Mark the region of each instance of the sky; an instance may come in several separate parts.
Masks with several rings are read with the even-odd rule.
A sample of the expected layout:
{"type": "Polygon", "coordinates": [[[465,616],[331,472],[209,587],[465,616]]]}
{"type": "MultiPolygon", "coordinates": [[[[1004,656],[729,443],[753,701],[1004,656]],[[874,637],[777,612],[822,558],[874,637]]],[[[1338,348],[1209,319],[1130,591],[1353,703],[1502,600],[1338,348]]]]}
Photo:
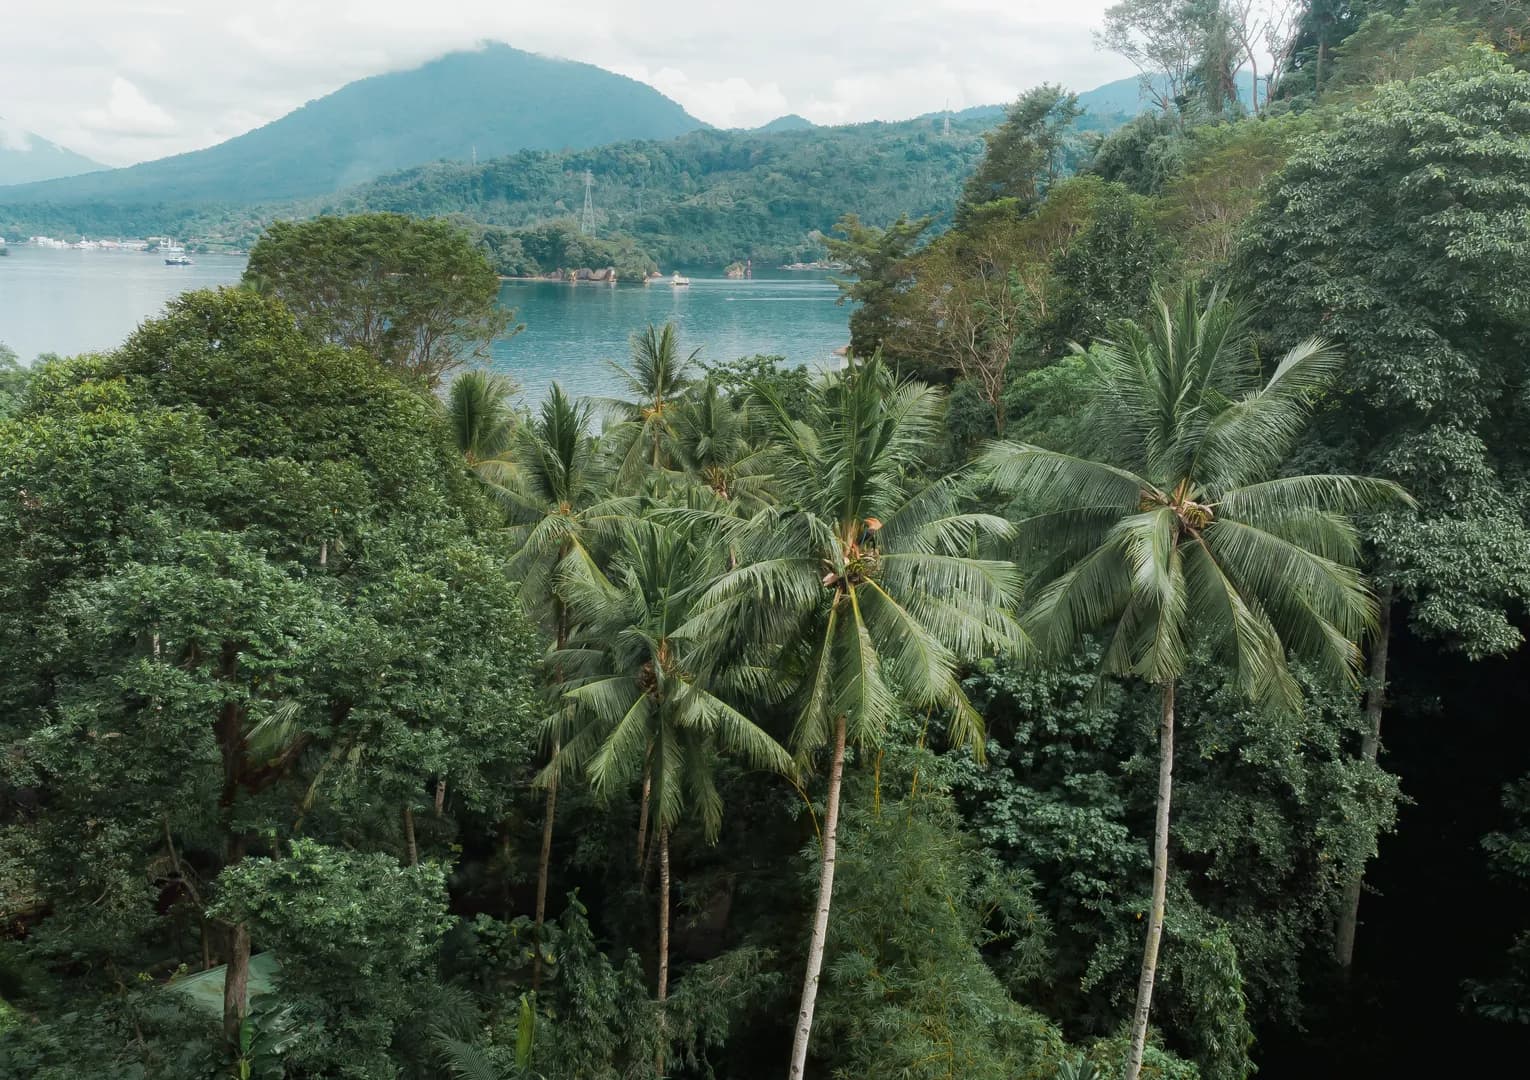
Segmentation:
{"type": "Polygon", "coordinates": [[[415,66],[448,51],[495,39],[531,51],[592,63],[650,83],[708,124],[752,127],[793,111],[821,124],[904,118],[940,109],[1002,102],[1045,80],[1084,90],[1132,73],[1123,59],[1096,50],[1091,35],[1110,0],[260,0],[0,0],[0,117],[105,164],[122,165],[209,146],[268,122],[359,77],[415,66]]]}

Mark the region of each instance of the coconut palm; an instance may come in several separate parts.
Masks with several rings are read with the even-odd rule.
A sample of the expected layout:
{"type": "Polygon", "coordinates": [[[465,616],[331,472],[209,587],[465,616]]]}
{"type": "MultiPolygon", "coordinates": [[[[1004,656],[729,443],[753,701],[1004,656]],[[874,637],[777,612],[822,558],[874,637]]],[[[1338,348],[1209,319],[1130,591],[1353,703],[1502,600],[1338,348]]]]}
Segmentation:
{"type": "Polygon", "coordinates": [[[1348,514],[1404,495],[1389,482],[1339,475],[1275,475],[1340,361],[1334,351],[1318,340],[1304,342],[1282,357],[1267,380],[1261,379],[1242,308],[1215,292],[1203,304],[1192,285],[1176,297],[1158,296],[1148,325],[1123,324],[1098,349],[1089,456],[1072,456],[1010,441],[993,444],[982,461],[995,483],[1035,515],[1021,524],[1021,537],[1042,555],[1023,622],[1036,644],[1058,655],[1072,651],[1086,634],[1106,630],[1102,672],[1141,677],[1160,688],[1159,759],[1151,904],[1134,1016],[1127,1080],[1140,1072],[1164,914],[1173,758],[1175,688],[1193,648],[1204,647],[1223,661],[1236,684],[1253,700],[1284,708],[1298,707],[1301,693],[1286,660],[1292,652],[1340,678],[1355,679],[1360,639],[1374,625],[1374,601],[1355,568],[1359,540],[1348,514]]]}
{"type": "Polygon", "coordinates": [[[450,385],[446,403],[447,417],[458,448],[473,471],[493,494],[503,497],[513,469],[510,453],[516,428],[516,415],[511,401],[519,389],[513,378],[481,369],[471,369],[457,376],[450,385]]]}
{"type": "Polygon", "coordinates": [[[790,1069],[792,1078],[803,1076],[831,906],[842,774],[847,745],[875,746],[899,707],[943,710],[955,742],[980,750],[982,724],[958,682],[961,662],[1018,644],[1021,634],[1012,614],[1019,581],[1011,563],[972,557],[977,540],[1010,535],[1008,522],[991,515],[960,512],[957,504],[964,478],[960,474],[927,484],[918,479],[917,466],[935,440],[944,402],[937,389],[894,378],[879,359],[825,377],[815,389],[803,420],[790,416],[781,399],[765,384],[752,388],[773,437],[773,472],[789,503],[765,509],[744,523],[715,514],[711,523],[737,550],[741,561],[709,590],[687,633],[725,654],[741,655],[773,643],[775,654],[747,669],[760,690],[769,690],[775,672],[792,673],[793,743],[803,755],[830,747],[819,891],[790,1069]]]}
{"type": "Polygon", "coordinates": [[[693,387],[673,414],[671,442],[674,466],[693,483],[708,488],[742,515],[755,511],[772,499],[768,448],[750,443],[748,415],[722,392],[716,382],[709,377],[693,387]]]}
{"type": "Polygon", "coordinates": [[[669,321],[661,329],[651,325],[631,336],[629,366],[610,361],[609,366],[621,385],[625,398],[603,399],[600,405],[622,422],[617,432],[612,432],[620,464],[617,471],[622,486],[635,486],[645,467],[657,469],[667,463],[666,445],[672,434],[672,417],[685,391],[690,386],[699,348],[683,358],[680,354],[677,327],[669,321]]]}
{"type": "MultiPolygon", "coordinates": [[[[514,474],[502,491],[519,547],[509,566],[523,583],[523,593],[554,638],[554,656],[567,646],[571,619],[556,583],[573,562],[594,569],[599,544],[617,534],[623,521],[637,510],[637,500],[611,497],[591,426],[591,409],[585,402],[574,403],[555,382],[535,418],[516,429],[510,451],[514,474]]],[[[548,783],[534,918],[539,928],[544,921],[557,792],[556,776],[548,783]]],[[[549,679],[555,686],[562,676],[555,664],[549,666],[549,679]]]]}
{"type": "Polygon", "coordinates": [[[715,539],[692,527],[641,522],[628,526],[608,578],[588,563],[570,564],[562,584],[577,630],[557,661],[564,672],[565,697],[572,707],[553,718],[553,737],[563,748],[546,771],[549,780],[577,768],[587,773],[593,790],[603,798],[629,789],[641,779],[645,808],[651,799],[659,865],[657,998],[661,1004],[667,999],[669,965],[670,835],[688,815],[698,821],[708,842],[714,841],[722,823],[722,803],[715,777],[721,754],[731,754],[750,767],[790,773],[793,764],[786,750],[724,697],[730,681],[726,667],[705,660],[685,631],[690,612],[725,563],[715,539]]]}

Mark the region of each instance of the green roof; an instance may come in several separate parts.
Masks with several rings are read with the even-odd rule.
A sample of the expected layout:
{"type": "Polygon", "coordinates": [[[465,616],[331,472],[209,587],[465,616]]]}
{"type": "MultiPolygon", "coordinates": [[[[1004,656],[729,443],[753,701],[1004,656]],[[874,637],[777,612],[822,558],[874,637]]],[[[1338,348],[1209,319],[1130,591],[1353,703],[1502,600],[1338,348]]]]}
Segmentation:
{"type": "MultiPolygon", "coordinates": [[[[196,1004],[215,1015],[222,1015],[226,964],[214,968],[176,979],[166,985],[166,989],[188,995],[196,1004]]],[[[271,991],[281,966],[274,952],[268,951],[251,957],[249,964],[248,993],[251,998],[271,991]]]]}

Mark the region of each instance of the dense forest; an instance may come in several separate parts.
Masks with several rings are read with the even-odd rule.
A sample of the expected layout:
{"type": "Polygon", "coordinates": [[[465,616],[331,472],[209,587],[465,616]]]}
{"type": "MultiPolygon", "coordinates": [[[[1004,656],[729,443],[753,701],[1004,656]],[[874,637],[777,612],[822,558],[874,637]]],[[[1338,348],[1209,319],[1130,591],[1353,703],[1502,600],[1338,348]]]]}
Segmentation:
{"type": "MultiPolygon", "coordinates": [[[[833,229],[854,340],[843,369],[817,373],[781,357],[712,357],[671,326],[636,328],[614,397],[517,405],[508,377],[472,365],[488,338],[505,331],[483,227],[534,228],[500,192],[498,220],[467,196],[502,165],[426,169],[462,206],[346,204],[337,211],[460,210],[477,226],[372,212],[281,226],[259,241],[243,288],[185,294],[113,352],[0,371],[0,1075],[24,1077],[842,1077],[1239,1080],[1252,1076],[1453,1075],[1522,1056],[1530,1026],[1530,691],[1522,651],[1529,587],[1530,13],[1509,3],[1307,2],[1289,8],[1128,0],[1108,10],[1100,41],[1141,65],[1154,110],[1107,135],[1081,139],[1072,94],[1043,85],[1013,103],[941,202],[907,187],[833,229]],[[1256,40],[1276,55],[1246,98],[1236,88],[1256,40]]],[[[682,201],[653,209],[654,235],[710,244],[727,232],[664,226],[682,201]]],[[[671,145],[724,156],[750,139],[708,132],[671,145]]],[[[534,155],[551,185],[594,165],[534,155]]]]}
{"type": "MultiPolygon", "coordinates": [[[[560,262],[537,237],[550,231],[571,232],[583,201],[585,172],[591,173],[596,211],[595,239],[628,240],[663,265],[718,266],[749,258],[768,265],[823,257],[822,236],[844,212],[855,211],[882,225],[899,211],[947,223],[962,184],[985,150],[981,135],[1002,118],[985,109],[953,119],[947,135],[942,118],[765,132],[698,131],[669,141],[620,144],[572,153],[523,153],[480,165],[441,162],[400,173],[305,208],[318,213],[389,211],[416,214],[460,214],[478,222],[514,230],[524,252],[495,251],[505,273],[535,272],[596,263],[560,262]]],[[[1086,153],[1087,135],[1122,123],[1123,115],[1094,116],[1081,109],[1070,124],[1066,152],[1072,165],[1086,153]]]]}

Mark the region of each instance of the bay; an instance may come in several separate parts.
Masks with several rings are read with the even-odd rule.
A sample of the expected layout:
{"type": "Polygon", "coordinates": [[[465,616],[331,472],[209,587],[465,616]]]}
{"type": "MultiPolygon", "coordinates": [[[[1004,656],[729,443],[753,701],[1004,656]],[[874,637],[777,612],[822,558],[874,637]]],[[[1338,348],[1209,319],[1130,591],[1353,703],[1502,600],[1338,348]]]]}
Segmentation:
{"type": "MultiPolygon", "coordinates": [[[[721,362],[759,353],[785,357],[790,363],[824,367],[835,364],[834,350],[848,342],[848,308],[836,304],[838,292],[825,273],[776,271],[745,279],[693,277],[691,286],[621,284],[616,286],[516,280],[503,282],[499,299],[527,329],[492,346],[493,367],[516,378],[529,402],[539,401],[554,380],[573,396],[610,394],[617,386],[607,361],[626,361],[629,336],[649,323],[676,322],[685,353],[698,348],[703,362],[721,362]]],[[[105,250],[47,249],[12,243],[9,256],[0,257],[0,339],[28,363],[41,353],[75,354],[116,348],[143,320],[158,315],[167,301],[186,289],[236,284],[244,269],[243,256],[197,255],[191,267],[170,267],[154,254],[105,250]]]]}

